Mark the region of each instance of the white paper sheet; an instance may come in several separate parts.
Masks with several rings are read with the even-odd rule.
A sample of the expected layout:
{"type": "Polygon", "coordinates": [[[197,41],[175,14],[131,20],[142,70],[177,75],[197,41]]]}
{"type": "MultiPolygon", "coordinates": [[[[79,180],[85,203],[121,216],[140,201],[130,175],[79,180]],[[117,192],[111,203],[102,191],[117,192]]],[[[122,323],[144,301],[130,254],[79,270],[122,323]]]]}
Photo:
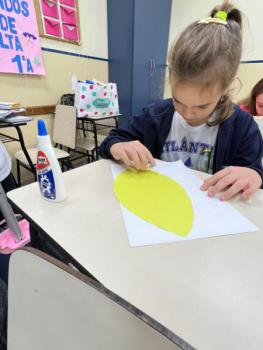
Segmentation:
{"type": "MultiPolygon", "coordinates": [[[[130,244],[132,247],[165,243],[202,238],[232,234],[259,231],[258,227],[252,223],[237,210],[228,203],[220,201],[217,197],[212,198],[208,197],[206,192],[199,190],[202,182],[197,176],[180,161],[176,162],[158,162],[156,167],[152,170],[167,176],[180,184],[188,194],[192,202],[194,213],[194,221],[192,229],[187,237],[183,237],[167,231],[163,230],[156,226],[145,221],[128,210],[120,204],[130,244]]],[[[112,161],[112,170],[114,179],[126,168],[112,161]]]]}

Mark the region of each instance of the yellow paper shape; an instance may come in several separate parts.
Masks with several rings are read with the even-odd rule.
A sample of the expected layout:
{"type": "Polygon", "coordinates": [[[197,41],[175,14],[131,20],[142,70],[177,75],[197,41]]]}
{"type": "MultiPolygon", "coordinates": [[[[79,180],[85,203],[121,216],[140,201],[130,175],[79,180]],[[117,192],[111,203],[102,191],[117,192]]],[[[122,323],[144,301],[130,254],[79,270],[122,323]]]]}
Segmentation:
{"type": "Polygon", "coordinates": [[[134,169],[127,169],[117,176],[114,183],[114,191],[116,196],[122,204],[126,208],[133,213],[148,222],[170,232],[186,237],[191,230],[193,224],[194,216],[191,200],[185,191],[177,182],[166,176],[150,170],[146,171],[138,171],[134,169]]]}

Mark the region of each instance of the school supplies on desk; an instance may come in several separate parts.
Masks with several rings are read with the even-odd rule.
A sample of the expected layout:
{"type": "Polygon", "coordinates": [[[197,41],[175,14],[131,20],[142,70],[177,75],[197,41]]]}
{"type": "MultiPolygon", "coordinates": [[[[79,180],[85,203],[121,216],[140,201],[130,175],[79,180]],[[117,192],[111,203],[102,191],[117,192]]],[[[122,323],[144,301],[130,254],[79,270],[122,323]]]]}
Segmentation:
{"type": "Polygon", "coordinates": [[[2,119],[10,115],[13,115],[13,112],[9,110],[1,110],[0,108],[0,119],[2,119]]]}
{"type": "Polygon", "coordinates": [[[59,202],[64,200],[66,196],[64,182],[62,176],[62,172],[56,156],[53,147],[51,143],[50,137],[47,132],[44,121],[40,118],[38,121],[37,150],[37,162],[36,166],[37,174],[37,178],[41,194],[43,199],[53,202],[59,202]]]}
{"type": "Polygon", "coordinates": [[[19,113],[23,112],[26,110],[23,108],[19,108],[17,109],[0,109],[0,119],[3,119],[14,116],[19,113]]]}
{"type": "Polygon", "coordinates": [[[12,114],[13,115],[8,116],[4,118],[4,121],[9,122],[14,124],[18,123],[22,123],[25,122],[25,123],[33,120],[33,118],[32,117],[24,116],[16,116],[12,114]]]}
{"type": "Polygon", "coordinates": [[[0,102],[0,109],[13,109],[20,108],[20,103],[16,102],[0,102]]]}
{"type": "Polygon", "coordinates": [[[114,192],[119,201],[130,244],[132,247],[212,237],[240,233],[256,231],[260,230],[229,203],[220,201],[217,197],[212,198],[208,197],[206,192],[200,190],[202,182],[195,174],[180,161],[174,162],[166,162],[158,161],[153,170],[139,171],[132,169],[127,169],[122,166],[112,162],[112,169],[114,180],[114,192]]]}

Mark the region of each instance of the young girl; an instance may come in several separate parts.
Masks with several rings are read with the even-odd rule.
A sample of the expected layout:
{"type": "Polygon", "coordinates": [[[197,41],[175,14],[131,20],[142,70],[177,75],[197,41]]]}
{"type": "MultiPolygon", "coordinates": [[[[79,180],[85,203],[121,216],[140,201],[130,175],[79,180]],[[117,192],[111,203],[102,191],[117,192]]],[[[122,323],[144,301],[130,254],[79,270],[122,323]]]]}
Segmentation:
{"type": "Polygon", "coordinates": [[[250,97],[244,100],[239,102],[240,106],[240,108],[250,113],[254,116],[263,116],[263,79],[260,79],[253,88],[251,92],[250,97]]]}
{"type": "Polygon", "coordinates": [[[144,109],[141,115],[130,118],[124,127],[112,130],[110,134],[100,146],[100,155],[105,158],[111,158],[122,161],[128,166],[134,166],[140,170],[146,170],[149,164],[155,166],[155,158],[167,161],[175,161],[181,159],[185,165],[194,169],[214,174],[202,184],[201,190],[207,191],[210,197],[220,193],[220,200],[227,200],[241,192],[242,199],[247,199],[262,186],[263,173],[262,167],[263,144],[261,135],[257,125],[251,116],[232,103],[229,96],[228,89],[235,77],[241,57],[242,46],[241,23],[241,13],[227,1],[212,10],[210,17],[195,22],[185,29],[171,49],[169,57],[169,72],[172,95],[172,99],[162,101],[151,105],[144,109]]]}

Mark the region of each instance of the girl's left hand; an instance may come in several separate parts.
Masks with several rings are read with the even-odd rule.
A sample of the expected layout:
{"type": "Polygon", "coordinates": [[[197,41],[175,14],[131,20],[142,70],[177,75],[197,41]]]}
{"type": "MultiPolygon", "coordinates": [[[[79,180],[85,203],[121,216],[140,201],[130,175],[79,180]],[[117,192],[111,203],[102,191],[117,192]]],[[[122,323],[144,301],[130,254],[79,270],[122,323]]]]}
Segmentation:
{"type": "Polygon", "coordinates": [[[245,167],[229,166],[218,172],[204,181],[204,182],[200,189],[204,191],[208,190],[208,196],[211,197],[215,196],[216,194],[220,192],[219,199],[223,201],[228,200],[237,194],[241,192],[241,199],[246,200],[250,198],[260,187],[262,183],[262,180],[258,172],[252,169],[245,167]]]}

